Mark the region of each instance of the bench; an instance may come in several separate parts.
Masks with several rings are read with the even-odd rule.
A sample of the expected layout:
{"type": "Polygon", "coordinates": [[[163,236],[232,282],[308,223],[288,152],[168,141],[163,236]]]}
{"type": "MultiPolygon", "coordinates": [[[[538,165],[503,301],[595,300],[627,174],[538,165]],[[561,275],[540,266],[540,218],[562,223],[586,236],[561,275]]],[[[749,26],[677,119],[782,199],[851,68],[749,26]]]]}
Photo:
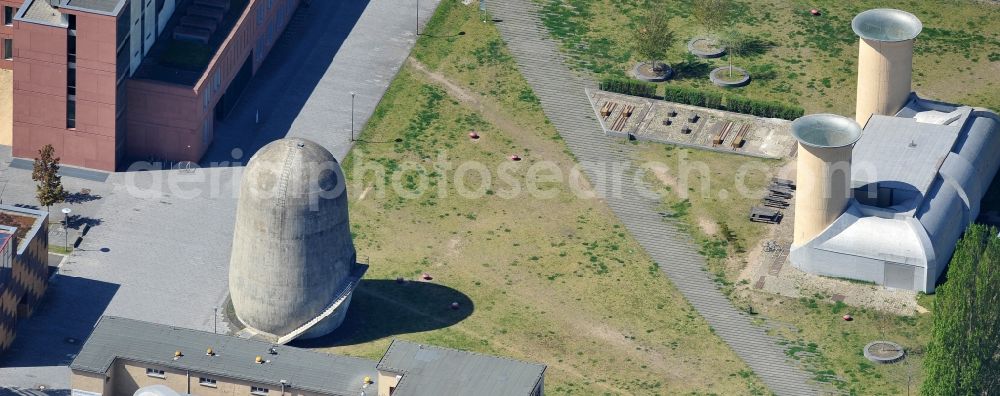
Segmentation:
{"type": "Polygon", "coordinates": [[[713,137],[712,142],[713,147],[721,145],[726,139],[732,128],[734,124],[730,121],[726,121],[721,128],[721,130],[713,137]]]}
{"type": "Polygon", "coordinates": [[[751,209],[750,220],[754,222],[758,222],[774,224],[780,223],[783,216],[781,212],[777,210],[764,207],[754,207],[751,209]]]}

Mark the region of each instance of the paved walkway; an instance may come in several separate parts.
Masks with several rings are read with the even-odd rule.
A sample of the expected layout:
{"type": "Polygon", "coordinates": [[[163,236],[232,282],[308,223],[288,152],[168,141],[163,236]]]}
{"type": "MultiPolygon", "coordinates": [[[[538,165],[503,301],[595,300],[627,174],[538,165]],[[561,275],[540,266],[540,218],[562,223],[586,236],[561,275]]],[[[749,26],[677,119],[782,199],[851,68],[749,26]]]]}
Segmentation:
{"type": "Polygon", "coordinates": [[[559,59],[565,59],[538,18],[539,8],[532,0],[504,0],[488,2],[489,10],[494,18],[501,20],[497,25],[527,80],[541,101],[544,112],[553,123],[581,164],[594,187],[644,248],[687,299],[701,314],[715,331],[752,369],[776,395],[808,395],[818,393],[808,374],[794,362],[787,359],[783,348],[777,344],[777,339],[766,334],[763,327],[752,325],[749,316],[733,307],[704,270],[704,262],[688,236],[672,225],[663,221],[655,208],[661,203],[653,198],[637,173],[637,168],[632,159],[633,151],[631,146],[604,136],[584,92],[585,88],[595,88],[593,83],[569,70],[559,59]]]}
{"type": "Polygon", "coordinates": [[[226,119],[217,123],[215,140],[201,162],[207,166],[212,162],[235,161],[244,163],[262,146],[280,137],[299,137],[313,140],[331,151],[337,159],[343,159],[353,145],[351,138],[351,91],[355,92],[354,115],[354,133],[361,131],[416,42],[416,7],[419,2],[421,23],[426,23],[435,11],[440,0],[313,0],[310,6],[300,6],[256,76],[243,94],[238,105],[226,119]],[[237,148],[243,155],[234,159],[231,153],[237,148]]]}

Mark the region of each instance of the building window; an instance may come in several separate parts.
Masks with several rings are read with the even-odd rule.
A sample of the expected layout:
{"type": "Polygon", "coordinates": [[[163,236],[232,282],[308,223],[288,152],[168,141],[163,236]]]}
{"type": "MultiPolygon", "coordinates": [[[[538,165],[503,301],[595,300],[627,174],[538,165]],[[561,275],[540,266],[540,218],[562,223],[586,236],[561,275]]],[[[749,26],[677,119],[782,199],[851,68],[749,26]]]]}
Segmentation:
{"type": "Polygon", "coordinates": [[[8,60],[13,60],[13,39],[3,39],[3,59],[8,60]]]}
{"type": "MultiPolygon", "coordinates": [[[[76,126],[75,121],[75,117],[76,103],[75,96],[70,96],[67,101],[67,129],[75,129],[76,126]]],[[[148,374],[149,369],[146,373],[148,374]]]]}
{"type": "Polygon", "coordinates": [[[270,11],[273,5],[273,0],[268,0],[267,5],[267,10],[270,11]]]}
{"type": "Polygon", "coordinates": [[[257,14],[257,19],[256,23],[258,27],[259,26],[263,23],[264,19],[265,11],[263,7],[258,7],[257,14]]]}
{"type": "Polygon", "coordinates": [[[68,62],[72,64],[76,62],[77,48],[76,37],[73,35],[67,35],[67,58],[68,62]]]}
{"type": "Polygon", "coordinates": [[[254,386],[251,386],[251,390],[250,393],[254,395],[262,396],[266,396],[268,394],[269,390],[266,388],[254,386]]]}
{"type": "Polygon", "coordinates": [[[218,71],[216,71],[213,76],[212,84],[214,90],[218,90],[221,86],[221,73],[218,71]]]}
{"type": "Polygon", "coordinates": [[[147,376],[158,378],[165,378],[165,371],[163,370],[155,369],[151,368],[147,368],[146,371],[147,376]]]}
{"type": "Polygon", "coordinates": [[[67,94],[72,96],[76,96],[76,68],[70,68],[67,72],[67,94]]]}
{"type": "Polygon", "coordinates": [[[8,6],[4,6],[4,10],[3,21],[4,25],[9,26],[13,24],[14,15],[16,14],[16,8],[8,6]]]}
{"type": "Polygon", "coordinates": [[[214,387],[213,388],[217,386],[217,380],[203,377],[199,378],[199,380],[200,386],[212,387],[214,387]]]}

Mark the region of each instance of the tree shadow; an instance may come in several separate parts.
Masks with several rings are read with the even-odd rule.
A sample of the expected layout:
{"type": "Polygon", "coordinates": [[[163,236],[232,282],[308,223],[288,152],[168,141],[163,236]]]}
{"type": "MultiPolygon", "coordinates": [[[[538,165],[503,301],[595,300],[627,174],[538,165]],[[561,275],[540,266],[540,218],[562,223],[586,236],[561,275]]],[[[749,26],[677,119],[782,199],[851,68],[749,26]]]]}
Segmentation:
{"type": "Polygon", "coordinates": [[[19,320],[16,329],[16,337],[9,350],[0,355],[0,367],[34,367],[68,365],[80,350],[92,331],[94,326],[109,305],[120,286],[116,284],[79,277],[57,275],[50,283],[42,302],[36,307],[33,317],[19,320]]]}
{"type": "Polygon", "coordinates": [[[713,68],[709,62],[694,55],[689,54],[682,62],[672,65],[675,72],[674,80],[695,79],[705,79],[713,68]]]}
{"type": "Polygon", "coordinates": [[[96,218],[86,217],[78,215],[71,215],[69,218],[69,228],[76,230],[89,230],[91,228],[102,224],[102,220],[96,218]]]}
{"type": "Polygon", "coordinates": [[[740,52],[740,56],[745,57],[754,57],[763,55],[776,45],[776,43],[768,39],[751,36],[746,38],[744,46],[740,52]]]}
{"type": "Polygon", "coordinates": [[[391,280],[362,280],[355,291],[344,322],[337,330],[325,336],[314,339],[293,341],[290,345],[309,348],[320,348],[360,344],[397,335],[427,331],[449,327],[467,318],[474,310],[474,304],[465,294],[449,287],[429,282],[415,281],[408,281],[401,283],[391,280]],[[450,306],[454,303],[459,303],[456,310],[450,306]]]}
{"type": "Polygon", "coordinates": [[[67,195],[65,201],[66,203],[75,204],[85,203],[95,201],[103,198],[102,196],[88,193],[79,192],[75,192],[67,195]]]}

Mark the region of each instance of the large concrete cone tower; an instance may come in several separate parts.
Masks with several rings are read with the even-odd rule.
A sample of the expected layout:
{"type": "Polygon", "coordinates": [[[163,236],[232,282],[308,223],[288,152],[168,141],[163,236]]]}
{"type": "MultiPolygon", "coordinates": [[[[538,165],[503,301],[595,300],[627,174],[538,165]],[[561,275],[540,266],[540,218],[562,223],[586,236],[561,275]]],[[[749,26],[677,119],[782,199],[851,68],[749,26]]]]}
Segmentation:
{"type": "Polygon", "coordinates": [[[859,139],[862,131],[855,121],[842,116],[830,114],[816,114],[802,117],[792,122],[792,134],[798,141],[793,247],[807,243],[822,232],[842,214],[846,207],[850,198],[851,163],[853,146],[859,139]]]}
{"type": "Polygon", "coordinates": [[[893,115],[905,105],[911,91],[913,48],[914,39],[922,29],[922,25],[918,18],[907,12],[894,9],[872,9],[858,14],[852,21],[853,30],[860,38],[859,48],[856,112],[856,120],[861,126],[865,125],[872,114],[893,115]]]}
{"type": "Polygon", "coordinates": [[[347,194],[343,175],[338,163],[329,151],[315,143],[301,139],[290,138],[272,142],[261,149],[250,160],[243,175],[236,218],[229,275],[231,299],[238,319],[251,328],[273,339],[321,336],[333,330],[342,322],[350,301],[350,293],[360,276],[349,226],[347,194]]]}

